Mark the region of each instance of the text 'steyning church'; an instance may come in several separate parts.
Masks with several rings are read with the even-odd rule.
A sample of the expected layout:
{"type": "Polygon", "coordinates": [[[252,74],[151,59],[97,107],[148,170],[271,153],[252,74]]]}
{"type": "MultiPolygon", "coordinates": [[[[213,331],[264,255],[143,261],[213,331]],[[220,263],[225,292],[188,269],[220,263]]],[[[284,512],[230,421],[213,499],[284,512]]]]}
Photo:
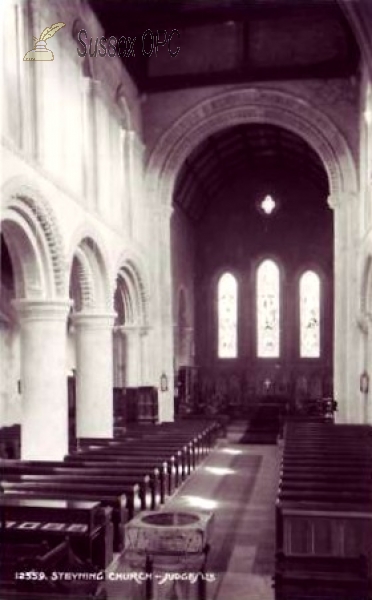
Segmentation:
{"type": "Polygon", "coordinates": [[[372,596],[372,62],[372,0],[2,0],[1,170],[0,421],[0,600],[54,598],[125,600],[370,600],[372,596]]]}

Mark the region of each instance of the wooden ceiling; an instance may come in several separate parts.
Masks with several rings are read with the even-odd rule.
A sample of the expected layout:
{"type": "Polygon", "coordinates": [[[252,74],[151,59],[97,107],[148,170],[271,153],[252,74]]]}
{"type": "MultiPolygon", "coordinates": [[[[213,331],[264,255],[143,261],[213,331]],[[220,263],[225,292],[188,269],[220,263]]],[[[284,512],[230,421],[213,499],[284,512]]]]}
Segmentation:
{"type": "Polygon", "coordinates": [[[315,78],[347,77],[357,72],[359,57],[358,47],[348,24],[336,0],[89,0],[91,6],[104,28],[106,37],[113,35],[118,39],[123,36],[135,41],[130,55],[121,57],[141,92],[154,92],[210,85],[220,85],[252,81],[315,78]],[[170,32],[176,30],[169,47],[166,43],[150,56],[152,40],[150,34],[143,38],[143,34],[149,30],[155,35],[159,31],[159,39],[166,39],[165,30],[169,39],[170,32]],[[169,49],[174,53],[178,46],[180,50],[175,58],[170,55],[169,49]]]}
{"type": "Polygon", "coordinates": [[[298,136],[280,127],[264,124],[251,124],[234,126],[212,135],[202,142],[186,160],[177,178],[174,195],[174,203],[195,222],[200,221],[209,209],[213,209],[214,201],[231,187],[231,182],[240,177],[260,177],[267,185],[268,194],[275,188],[275,180],[279,177],[295,178],[305,186],[311,186],[314,191],[314,196],[325,203],[329,191],[328,178],[320,159],[308,144],[298,136]]]}

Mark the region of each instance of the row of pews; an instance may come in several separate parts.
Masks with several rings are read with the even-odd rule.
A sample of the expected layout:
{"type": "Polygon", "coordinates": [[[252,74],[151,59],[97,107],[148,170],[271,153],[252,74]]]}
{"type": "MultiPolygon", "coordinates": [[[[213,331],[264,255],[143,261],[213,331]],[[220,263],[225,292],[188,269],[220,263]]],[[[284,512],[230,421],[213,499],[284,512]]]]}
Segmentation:
{"type": "Polygon", "coordinates": [[[276,565],[274,583],[276,600],[306,600],[310,599],[333,600],[369,600],[372,592],[372,427],[360,425],[337,425],[318,422],[300,421],[286,423],[284,434],[284,442],[276,507],[276,565]]]}
{"type": "MultiPolygon", "coordinates": [[[[7,561],[0,560],[0,592],[6,590],[7,597],[13,597],[27,589],[30,598],[41,593],[56,594],[55,583],[50,574],[55,571],[56,557],[60,559],[60,570],[66,572],[77,570],[92,574],[89,581],[79,581],[80,585],[90,585],[96,578],[96,585],[93,597],[104,597],[102,587],[98,583],[104,570],[112,561],[114,552],[120,552],[124,545],[124,527],[140,510],[157,510],[207,455],[214,444],[219,431],[219,425],[215,421],[168,423],[157,425],[134,425],[118,438],[90,438],[80,439],[76,448],[62,461],[24,461],[12,459],[1,460],[0,497],[1,533],[2,540],[1,551],[7,555],[7,561]],[[41,579],[24,579],[25,564],[29,565],[26,571],[47,574],[41,579]],[[38,564],[43,564],[43,570],[39,569],[38,564]]],[[[58,583],[68,587],[66,581],[58,583]]],[[[79,583],[75,579],[70,585],[79,583]]]]}

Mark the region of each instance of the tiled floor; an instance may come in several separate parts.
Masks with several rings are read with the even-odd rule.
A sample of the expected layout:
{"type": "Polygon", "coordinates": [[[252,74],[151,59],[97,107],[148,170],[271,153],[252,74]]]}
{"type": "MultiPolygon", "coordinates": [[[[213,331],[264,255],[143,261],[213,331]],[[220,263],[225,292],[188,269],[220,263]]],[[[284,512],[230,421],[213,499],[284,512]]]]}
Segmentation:
{"type": "MultiPolygon", "coordinates": [[[[167,503],[166,508],[186,507],[201,510],[212,510],[214,514],[214,522],[210,553],[207,564],[208,581],[207,585],[207,600],[272,600],[274,596],[271,585],[274,566],[275,537],[274,506],[278,476],[278,448],[274,446],[245,445],[237,443],[239,436],[237,431],[230,431],[227,440],[221,442],[218,446],[167,503]]],[[[156,596],[158,600],[172,599],[193,600],[198,598],[197,585],[174,584],[161,587],[157,586],[156,596]]],[[[134,600],[133,592],[128,592],[128,586],[116,584],[109,586],[109,600],[134,600]]],[[[119,572],[126,568],[123,560],[119,559],[115,568],[119,572]]],[[[145,597],[137,590],[135,594],[136,598],[145,597]]]]}

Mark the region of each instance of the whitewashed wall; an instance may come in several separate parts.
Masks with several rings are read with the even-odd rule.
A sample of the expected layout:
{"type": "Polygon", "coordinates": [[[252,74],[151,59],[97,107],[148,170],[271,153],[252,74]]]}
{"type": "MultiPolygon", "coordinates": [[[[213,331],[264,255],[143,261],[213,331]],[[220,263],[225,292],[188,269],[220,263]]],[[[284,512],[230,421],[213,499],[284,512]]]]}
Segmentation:
{"type": "MultiPolygon", "coordinates": [[[[143,150],[140,101],[137,90],[118,58],[104,57],[83,59],[77,55],[77,41],[72,32],[80,22],[94,39],[103,35],[102,28],[86,2],[78,0],[4,0],[2,7],[4,54],[4,73],[0,96],[3,113],[2,139],[2,167],[0,178],[2,209],[9,203],[8,188],[16,195],[18,187],[26,186],[30,193],[34,190],[51,207],[61,238],[66,260],[64,277],[68,283],[73,254],[84,235],[88,235],[96,242],[103,254],[109,279],[114,287],[120,263],[128,257],[135,263],[144,281],[149,282],[147,289],[148,314],[153,318],[152,293],[155,282],[149,230],[150,215],[143,189],[143,150]],[[38,37],[44,28],[56,22],[64,22],[65,26],[48,40],[48,47],[54,54],[54,61],[42,62],[22,61],[24,54],[33,47],[32,35],[38,37]]],[[[19,352],[14,331],[1,327],[1,355],[6,357],[0,404],[0,424],[20,421],[19,398],[14,401],[19,373],[19,352]],[[10,371],[7,367],[12,360],[18,366],[10,371]]],[[[66,375],[75,365],[75,348],[70,338],[67,344],[66,375]]],[[[144,370],[147,384],[158,384],[160,374],[156,365],[144,370]]],[[[145,352],[151,357],[152,351],[149,346],[145,352]]],[[[146,339],[151,340],[151,332],[146,339]]]]}

